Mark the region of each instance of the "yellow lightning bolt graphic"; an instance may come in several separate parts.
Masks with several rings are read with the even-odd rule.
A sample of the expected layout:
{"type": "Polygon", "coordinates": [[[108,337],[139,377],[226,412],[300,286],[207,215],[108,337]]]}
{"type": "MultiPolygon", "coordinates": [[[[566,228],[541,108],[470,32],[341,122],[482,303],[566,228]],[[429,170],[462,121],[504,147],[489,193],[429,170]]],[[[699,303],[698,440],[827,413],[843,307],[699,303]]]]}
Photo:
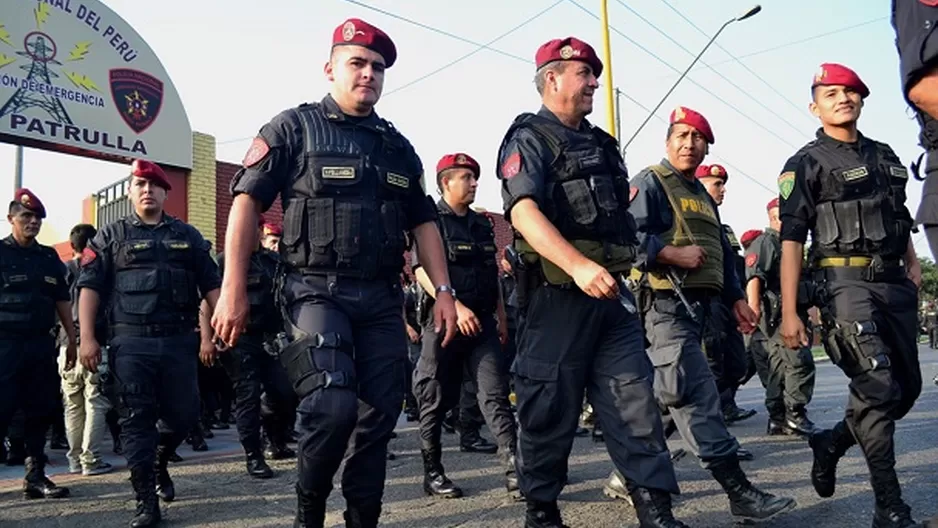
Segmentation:
{"type": "Polygon", "coordinates": [[[0,42],[3,42],[12,47],[12,43],[10,39],[10,35],[3,24],[0,24],[0,42]]]}
{"type": "Polygon", "coordinates": [[[34,9],[35,17],[37,24],[37,29],[41,29],[43,24],[49,16],[51,7],[45,3],[40,3],[36,9],[34,9]]]}
{"type": "Polygon", "coordinates": [[[88,41],[83,42],[78,42],[70,53],[67,61],[76,61],[83,60],[88,53],[92,42],[88,41]]]}
{"type": "Polygon", "coordinates": [[[66,77],[77,87],[87,90],[91,90],[100,92],[100,90],[90,78],[84,75],[74,72],[65,72],[66,77]]]}
{"type": "Polygon", "coordinates": [[[16,57],[9,57],[2,53],[0,53],[0,68],[2,68],[16,61],[16,57]]]}

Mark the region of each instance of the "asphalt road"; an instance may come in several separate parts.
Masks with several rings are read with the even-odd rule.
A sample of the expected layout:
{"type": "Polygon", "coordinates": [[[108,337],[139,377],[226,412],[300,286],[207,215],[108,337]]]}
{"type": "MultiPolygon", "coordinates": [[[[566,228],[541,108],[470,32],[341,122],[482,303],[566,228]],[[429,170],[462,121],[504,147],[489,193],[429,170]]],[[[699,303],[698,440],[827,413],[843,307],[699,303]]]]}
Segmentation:
{"type": "MultiPolygon", "coordinates": [[[[263,482],[248,478],[233,430],[219,432],[206,453],[194,453],[185,446],[178,451],[186,460],[170,467],[177,486],[177,501],[163,508],[165,527],[291,527],[295,503],[293,461],[273,462],[277,477],[263,482]]],[[[506,502],[496,456],[459,453],[455,437],[445,435],[444,463],[450,477],[464,488],[467,497],[453,500],[430,499],[422,494],[418,440],[414,425],[401,421],[398,438],[390,443],[398,458],[389,464],[382,526],[417,528],[502,528],[522,526],[523,505],[506,502]]],[[[866,466],[855,447],[839,465],[837,494],[825,501],[815,496],[808,477],[811,462],[810,451],[804,441],[764,437],[766,414],[761,404],[762,390],[755,379],[739,393],[739,405],[759,409],[759,415],[731,428],[743,444],[756,454],[756,460],[743,465],[752,480],[770,492],[795,496],[799,508],[761,526],[780,527],[855,528],[869,526],[874,505],[866,466]]],[[[126,526],[134,507],[126,470],[96,477],[60,475],[66,466],[63,451],[50,452],[56,465],[49,468],[57,483],[71,486],[72,498],[55,501],[25,501],[19,491],[22,468],[0,467],[0,528],[40,527],[99,528],[126,526]]],[[[938,352],[921,348],[925,388],[915,408],[897,426],[898,471],[906,499],[918,519],[938,514],[938,389],[930,380],[938,371],[938,352]]],[[[565,522],[572,527],[604,528],[638,525],[629,505],[605,498],[600,491],[611,466],[603,444],[577,439],[570,463],[570,481],[560,499],[565,522]]],[[[724,493],[690,455],[676,464],[682,495],[675,497],[675,514],[693,527],[722,527],[734,525],[724,493]]],[[[841,417],[846,399],[846,380],[835,366],[819,363],[817,390],[809,412],[818,425],[830,426],[841,417]]],[[[326,526],[342,526],[342,502],[338,482],[330,502],[326,526]]],[[[673,448],[684,444],[676,438],[673,448]]]]}

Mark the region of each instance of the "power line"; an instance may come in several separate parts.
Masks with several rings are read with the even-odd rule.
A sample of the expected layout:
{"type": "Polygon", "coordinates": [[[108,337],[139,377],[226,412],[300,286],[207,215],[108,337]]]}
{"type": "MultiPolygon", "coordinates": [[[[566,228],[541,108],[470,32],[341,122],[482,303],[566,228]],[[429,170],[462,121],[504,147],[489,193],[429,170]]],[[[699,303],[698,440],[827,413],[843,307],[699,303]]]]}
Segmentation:
{"type": "Polygon", "coordinates": [[[519,24],[484,44],[478,46],[472,51],[447,63],[440,67],[432,71],[386,93],[384,97],[391,95],[407,88],[451,67],[483,50],[487,49],[492,50],[489,46],[495,43],[522,28],[537,19],[565,1],[566,0],[557,0],[557,1],[519,24]]]}
{"type": "MultiPolygon", "coordinates": [[[[800,134],[804,133],[799,127],[781,115],[764,103],[760,101],[747,91],[713,67],[709,66],[713,73],[738,90],[754,102],[766,110],[800,134]]],[[[669,33],[663,30],[629,6],[622,0],[616,0],[619,4],[678,47],[693,57],[696,55],[690,50],[675,39],[671,37],[669,33]]],[[[705,61],[701,60],[700,62],[707,65],[705,61]]]]}
{"type": "MultiPolygon", "coordinates": [[[[473,45],[476,49],[455,59],[432,71],[390,91],[381,96],[386,97],[403,90],[451,67],[483,50],[487,50],[523,62],[529,62],[528,59],[491,47],[491,45],[529,24],[565,1],[559,0],[486,43],[479,43],[465,38],[384,10],[356,0],[345,0],[348,2],[427,30],[473,45]]],[[[216,142],[219,145],[234,143],[253,139],[254,135],[216,142]]]]}
{"type": "MultiPolygon", "coordinates": [[[[772,130],[740,110],[718,95],[703,85],[688,77],[688,81],[721,102],[732,110],[790,147],[797,150],[800,147],[790,142],[772,130]]],[[[643,51],[674,71],[680,73],[678,69],[615,27],[610,25],[610,29],[643,51]]],[[[575,0],[567,0],[571,3],[595,19],[599,20],[598,16],[575,0]]]]}
{"type": "MultiPolygon", "coordinates": [[[[721,156],[711,151],[711,154],[736,173],[737,173],[751,181],[774,195],[778,193],[777,189],[770,188],[758,180],[749,175],[737,167],[721,156]]],[[[646,112],[650,112],[650,108],[649,108],[625,92],[621,90],[619,92],[630,101],[646,112]]],[[[668,121],[658,115],[655,115],[656,118],[668,125],[668,121]]]]}
{"type": "MultiPolygon", "coordinates": [[[[697,66],[693,71],[703,70],[738,60],[749,58],[792,46],[812,41],[855,29],[888,19],[888,17],[881,17],[796,40],[782,43],[771,47],[737,56],[736,59],[730,59],[722,61],[718,61],[706,66],[697,66]]],[[[439,31],[434,28],[391,14],[393,17],[418,26],[450,37],[463,42],[472,44],[497,54],[518,60],[527,62],[527,59],[511,53],[455,35],[439,31]]],[[[255,136],[247,136],[216,142],[220,145],[250,140],[255,136]]],[[[356,3],[361,6],[380,12],[385,12],[366,4],[356,3]]]]}
{"type": "MultiPolygon", "coordinates": [[[[716,46],[747,71],[795,109],[798,115],[811,120],[812,124],[815,120],[805,113],[804,105],[800,106],[795,103],[789,98],[783,94],[770,83],[736,57],[728,50],[717,42],[715,42],[716,46]]],[[[665,5],[679,16],[705,37],[710,36],[679,10],[672,5],[668,0],[661,0],[665,5]]]]}

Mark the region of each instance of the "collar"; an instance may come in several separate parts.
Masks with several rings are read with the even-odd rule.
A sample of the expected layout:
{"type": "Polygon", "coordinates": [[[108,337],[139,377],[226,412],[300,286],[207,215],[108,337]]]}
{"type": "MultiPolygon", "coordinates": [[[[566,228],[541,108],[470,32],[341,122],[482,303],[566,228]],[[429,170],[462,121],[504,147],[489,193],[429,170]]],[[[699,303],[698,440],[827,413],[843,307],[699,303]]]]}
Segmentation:
{"type": "Polygon", "coordinates": [[[31,244],[27,246],[20,246],[11,233],[10,235],[3,239],[3,242],[12,247],[26,250],[35,251],[39,249],[39,243],[34,239],[31,244]]]}
{"type": "Polygon", "coordinates": [[[825,133],[822,127],[816,131],[816,138],[822,143],[840,148],[855,149],[861,149],[871,141],[858,131],[858,137],[856,142],[845,142],[834,138],[825,133]]]}
{"type": "MultiPolygon", "coordinates": [[[[550,120],[566,128],[574,130],[565,124],[549,109],[546,106],[542,105],[537,114],[539,116],[550,120]]],[[[584,118],[581,122],[580,127],[576,130],[580,132],[588,132],[592,129],[592,125],[584,118]]]]}
{"type": "Polygon", "coordinates": [[[697,178],[693,178],[693,181],[689,180],[683,176],[682,172],[674,167],[667,158],[662,158],[660,164],[669,170],[683,182],[691,188],[691,189],[699,191],[701,189],[705,191],[703,184],[697,178]]]}
{"type": "Polygon", "coordinates": [[[334,122],[347,122],[356,124],[383,133],[387,132],[387,127],[384,122],[377,114],[374,110],[367,116],[362,117],[354,116],[349,116],[342,111],[332,96],[329,94],[322,99],[321,104],[326,118],[334,122]]]}
{"type": "Polygon", "coordinates": [[[463,218],[469,218],[476,212],[471,209],[471,207],[467,209],[467,213],[462,216],[458,215],[446,201],[440,198],[437,203],[437,207],[439,211],[443,214],[450,215],[463,218]]]}
{"type": "Polygon", "coordinates": [[[771,236],[778,238],[780,237],[780,232],[769,227],[764,228],[764,233],[771,236]]]}
{"type": "Polygon", "coordinates": [[[159,222],[153,225],[143,222],[136,212],[132,210],[130,216],[129,214],[127,218],[131,224],[137,227],[146,227],[157,228],[169,223],[173,219],[163,211],[159,222]]]}

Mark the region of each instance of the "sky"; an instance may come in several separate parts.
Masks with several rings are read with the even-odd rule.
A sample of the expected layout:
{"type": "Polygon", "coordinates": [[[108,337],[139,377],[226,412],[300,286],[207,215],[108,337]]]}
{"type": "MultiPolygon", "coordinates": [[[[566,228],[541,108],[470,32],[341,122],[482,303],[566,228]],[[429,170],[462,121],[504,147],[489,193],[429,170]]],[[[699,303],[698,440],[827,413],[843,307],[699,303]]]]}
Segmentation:
{"type": "MultiPolygon", "coordinates": [[[[501,213],[500,187],[495,176],[496,153],[507,128],[518,113],[538,110],[540,102],[533,83],[535,49],[548,40],[574,35],[602,51],[600,0],[476,0],[469,2],[446,0],[197,0],[162,0],[157,4],[135,0],[104,0],[105,4],[133,26],[160,58],[181,97],[193,130],[216,136],[218,159],[239,163],[259,128],[281,110],[321,99],[329,89],[322,71],[334,28],[350,17],[359,17],[387,31],[399,49],[397,63],[387,71],[384,92],[376,110],[411,140],[431,176],[441,155],[462,150],[479,160],[483,171],[476,205],[501,213]]],[[[889,2],[844,0],[763,0],[761,14],[729,25],[629,145],[625,158],[631,175],[664,156],[665,119],[678,104],[700,111],[711,123],[716,140],[705,163],[722,163],[729,171],[726,199],[720,213],[737,233],[766,226],[765,205],[776,193],[776,179],[787,159],[812,138],[819,124],[808,111],[811,79],[822,62],[839,62],[854,68],[871,89],[859,125],[865,135],[890,144],[907,166],[919,156],[917,125],[901,93],[889,2]]],[[[608,0],[612,60],[601,77],[591,122],[608,130],[605,85],[620,89],[621,141],[628,140],[720,25],[753,6],[750,0],[693,1],[687,0],[608,0]]],[[[125,166],[26,148],[23,184],[37,193],[49,211],[42,240],[63,240],[81,215],[81,199],[128,174],[125,166]]],[[[14,146],[0,143],[0,187],[13,191],[14,146]]],[[[921,183],[910,178],[908,205],[914,214],[920,199],[921,183]]],[[[921,234],[914,237],[920,255],[928,255],[927,244],[921,234]]]]}

